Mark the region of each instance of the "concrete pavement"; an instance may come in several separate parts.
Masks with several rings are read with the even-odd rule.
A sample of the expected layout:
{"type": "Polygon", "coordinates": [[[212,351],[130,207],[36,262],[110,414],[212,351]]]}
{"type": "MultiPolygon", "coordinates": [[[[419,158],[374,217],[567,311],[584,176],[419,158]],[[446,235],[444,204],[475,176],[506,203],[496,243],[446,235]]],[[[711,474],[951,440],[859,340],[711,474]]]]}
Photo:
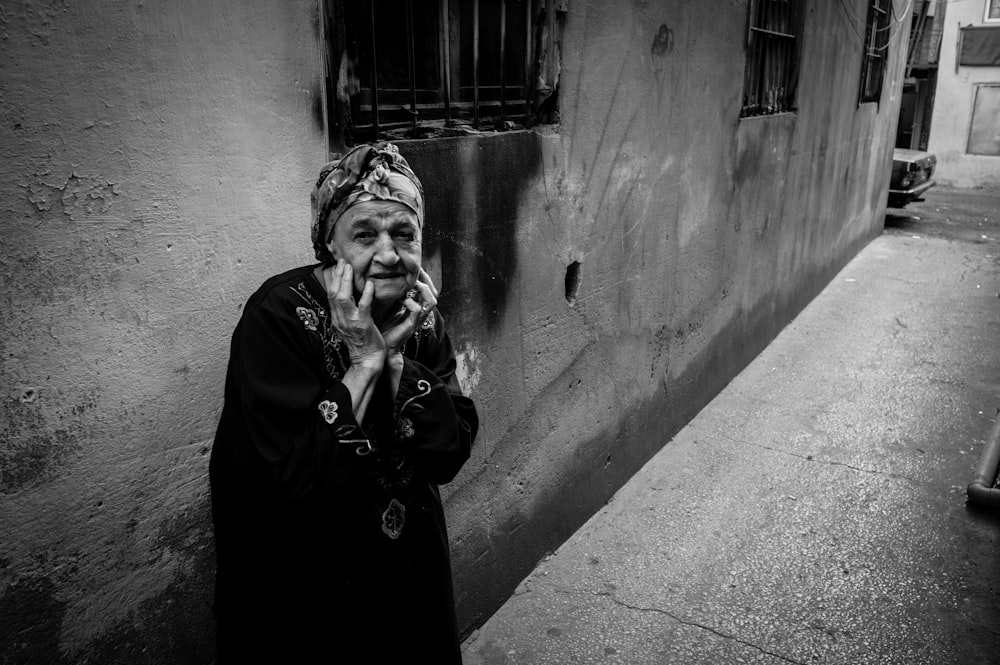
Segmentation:
{"type": "Polygon", "coordinates": [[[965,490],[1000,404],[1000,193],[935,190],[923,201],[887,218],[887,231],[863,250],[780,336],[559,550],[539,564],[503,607],[464,643],[465,665],[600,663],[646,664],[813,663],[1000,663],[1000,518],[967,507],[965,490]]]}

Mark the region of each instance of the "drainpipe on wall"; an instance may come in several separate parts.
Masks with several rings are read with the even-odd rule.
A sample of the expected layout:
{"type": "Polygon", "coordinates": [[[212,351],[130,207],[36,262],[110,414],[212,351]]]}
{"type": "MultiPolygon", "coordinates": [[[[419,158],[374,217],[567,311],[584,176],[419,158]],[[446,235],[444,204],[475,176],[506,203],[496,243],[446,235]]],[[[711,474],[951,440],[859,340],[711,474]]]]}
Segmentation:
{"type": "Polygon", "coordinates": [[[967,488],[968,501],[983,506],[1000,508],[1000,488],[993,487],[997,474],[1000,461],[1000,411],[987,439],[977,468],[974,480],[967,488]]]}

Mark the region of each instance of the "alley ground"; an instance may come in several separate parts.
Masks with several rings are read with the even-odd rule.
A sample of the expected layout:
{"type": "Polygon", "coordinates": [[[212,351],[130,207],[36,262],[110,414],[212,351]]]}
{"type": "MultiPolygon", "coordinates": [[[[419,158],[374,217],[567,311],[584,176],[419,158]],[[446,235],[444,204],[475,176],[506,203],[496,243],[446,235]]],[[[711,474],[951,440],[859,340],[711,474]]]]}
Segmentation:
{"type": "Polygon", "coordinates": [[[886,231],[859,254],[781,335],[558,551],[539,564],[506,604],[464,643],[465,665],[602,663],[645,664],[795,663],[1000,664],[1000,517],[967,507],[965,490],[1000,404],[1000,192],[933,190],[926,199],[887,216],[886,231]]]}

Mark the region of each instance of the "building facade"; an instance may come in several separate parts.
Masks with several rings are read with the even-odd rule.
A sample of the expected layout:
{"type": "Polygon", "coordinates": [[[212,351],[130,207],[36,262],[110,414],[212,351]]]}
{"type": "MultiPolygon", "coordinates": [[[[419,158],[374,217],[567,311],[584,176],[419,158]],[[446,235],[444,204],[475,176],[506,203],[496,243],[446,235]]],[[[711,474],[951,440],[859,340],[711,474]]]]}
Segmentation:
{"type": "Polygon", "coordinates": [[[900,117],[897,133],[896,147],[915,150],[927,150],[937,82],[940,47],[946,19],[947,0],[916,0],[912,5],[912,17],[907,59],[900,110],[900,117]]]}
{"type": "Polygon", "coordinates": [[[936,180],[958,187],[1000,186],[1000,4],[995,0],[969,0],[948,3],[941,45],[937,87],[928,145],[928,150],[936,154],[938,160],[936,180]]]}
{"type": "Polygon", "coordinates": [[[482,426],[471,461],[445,492],[461,625],[469,631],[492,612],[545,554],[556,548],[775,336],[882,226],[910,21],[905,0],[668,0],[447,2],[402,24],[375,9],[374,39],[361,37],[367,4],[311,0],[180,0],[176,2],[24,0],[6,4],[0,15],[0,211],[4,305],[0,317],[4,394],[0,416],[0,662],[205,663],[212,659],[213,548],[206,470],[221,401],[230,336],[246,298],[269,276],[309,261],[309,190],[329,151],[370,136],[392,136],[423,180],[427,198],[426,262],[443,291],[442,307],[458,351],[462,385],[478,403],[482,426]],[[371,44],[407,44],[408,59],[371,44]]]}

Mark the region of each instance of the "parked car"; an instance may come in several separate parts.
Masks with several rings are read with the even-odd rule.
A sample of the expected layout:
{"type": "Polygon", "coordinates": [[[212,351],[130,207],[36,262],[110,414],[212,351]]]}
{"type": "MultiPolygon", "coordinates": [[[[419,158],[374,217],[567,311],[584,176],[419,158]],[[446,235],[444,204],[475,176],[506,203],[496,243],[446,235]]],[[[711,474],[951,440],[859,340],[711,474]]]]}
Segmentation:
{"type": "Polygon", "coordinates": [[[888,207],[904,207],[909,202],[919,199],[925,191],[936,184],[933,179],[933,175],[936,165],[936,158],[934,154],[915,150],[895,148],[893,155],[893,165],[889,188],[888,207]]]}

